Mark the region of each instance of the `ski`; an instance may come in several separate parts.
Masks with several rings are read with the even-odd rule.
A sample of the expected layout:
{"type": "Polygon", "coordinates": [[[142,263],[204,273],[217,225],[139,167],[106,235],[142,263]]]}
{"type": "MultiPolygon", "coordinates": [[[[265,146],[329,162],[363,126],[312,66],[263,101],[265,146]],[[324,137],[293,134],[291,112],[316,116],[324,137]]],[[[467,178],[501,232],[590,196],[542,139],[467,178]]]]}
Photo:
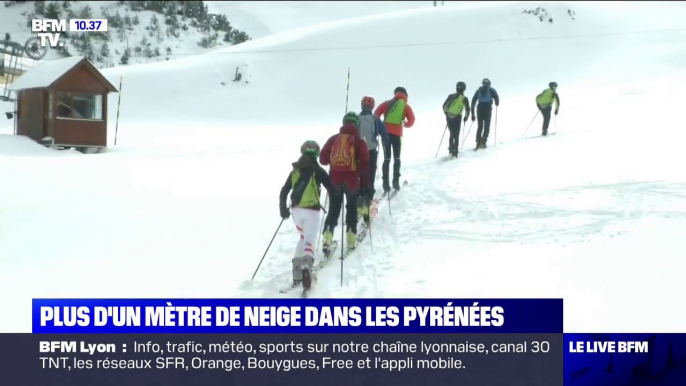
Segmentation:
{"type": "Polygon", "coordinates": [[[292,291],[297,288],[302,286],[302,285],[301,281],[300,283],[293,283],[286,287],[279,290],[279,294],[280,293],[284,294],[292,291]]]}
{"type": "Polygon", "coordinates": [[[364,240],[368,231],[371,226],[371,224],[378,213],[378,207],[380,199],[375,198],[372,203],[369,209],[369,224],[363,222],[361,226],[362,228],[357,235],[357,239],[358,243],[364,240]]]}
{"type": "MultiPolygon", "coordinates": [[[[395,197],[400,190],[401,189],[394,189],[389,195],[389,200],[390,200],[395,197]]],[[[406,179],[401,186],[404,187],[408,185],[408,181],[406,179]]]]}
{"type": "MultiPolygon", "coordinates": [[[[357,236],[357,240],[358,244],[363,241],[366,237],[373,221],[378,213],[379,205],[384,198],[391,199],[401,190],[397,189],[388,193],[384,193],[378,198],[374,198],[370,207],[370,221],[369,225],[363,222],[362,228],[357,236]]],[[[325,267],[334,257],[339,245],[338,241],[334,240],[331,245],[330,252],[323,257],[312,269],[313,283],[313,287],[317,281],[316,277],[316,273],[325,267]]],[[[288,293],[297,288],[301,288],[301,283],[294,285],[292,284],[280,291],[282,293],[288,293]]],[[[345,259],[358,248],[356,248],[345,250],[342,257],[339,256],[337,260],[345,259]]],[[[307,298],[311,290],[305,290],[303,289],[301,293],[301,298],[307,298]]],[[[402,187],[409,185],[407,180],[403,182],[402,187]]]]}
{"type": "Polygon", "coordinates": [[[547,135],[540,135],[524,138],[527,139],[533,139],[537,138],[548,137],[556,134],[556,132],[552,133],[548,133],[547,135]]]}
{"type": "Polygon", "coordinates": [[[324,255],[320,261],[313,267],[313,272],[316,272],[320,270],[332,257],[336,253],[338,246],[338,241],[334,240],[331,245],[331,247],[329,253],[324,255]]]}
{"type": "MultiPolygon", "coordinates": [[[[338,245],[338,241],[334,240],[331,245],[330,251],[328,255],[324,254],[318,263],[315,264],[312,269],[313,276],[313,281],[316,281],[314,273],[322,269],[329,261],[333,255],[337,251],[338,245]]],[[[302,288],[302,283],[292,283],[285,287],[279,290],[279,292],[284,294],[292,291],[298,288],[302,288]]]]}

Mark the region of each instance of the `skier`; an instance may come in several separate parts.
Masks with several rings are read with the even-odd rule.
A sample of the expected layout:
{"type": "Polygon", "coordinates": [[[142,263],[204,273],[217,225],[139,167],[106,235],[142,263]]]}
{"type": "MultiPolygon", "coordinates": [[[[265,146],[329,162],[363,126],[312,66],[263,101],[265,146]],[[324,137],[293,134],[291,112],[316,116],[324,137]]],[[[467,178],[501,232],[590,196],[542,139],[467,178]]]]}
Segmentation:
{"type": "Polygon", "coordinates": [[[377,168],[378,152],[378,137],[381,136],[383,147],[385,148],[389,146],[389,137],[384,123],[377,117],[372,114],[375,104],[374,98],[370,96],[366,96],[362,98],[361,105],[362,110],[359,115],[359,131],[361,138],[365,140],[369,151],[369,170],[370,188],[366,195],[360,195],[358,202],[358,216],[361,216],[365,222],[369,225],[369,208],[372,200],[375,194],[375,180],[377,168]]]}
{"type": "Polygon", "coordinates": [[[447,98],[443,105],[443,110],[446,116],[448,129],[450,130],[449,145],[449,153],[456,158],[458,155],[460,130],[462,122],[462,116],[463,110],[465,111],[464,122],[466,123],[469,117],[470,111],[468,98],[463,94],[466,90],[466,84],[461,81],[456,84],[456,93],[450,94],[447,98]]]}
{"type": "Polygon", "coordinates": [[[547,134],[551,116],[552,106],[555,102],[555,115],[557,115],[559,111],[560,103],[559,96],[556,91],[558,86],[556,82],[550,82],[549,87],[536,97],[536,103],[538,108],[542,114],[544,119],[543,124],[542,131],[542,135],[546,136],[547,134]]]}
{"type": "Polygon", "coordinates": [[[293,288],[302,283],[303,289],[307,290],[311,289],[312,277],[311,273],[314,262],[314,253],[319,223],[321,206],[320,197],[320,185],[324,185],[330,195],[336,194],[337,190],[333,185],[328,174],[317,162],[317,157],[321,151],[317,142],[308,140],[301,145],[301,155],[297,162],[292,164],[293,169],[290,173],[280,192],[280,214],[283,219],[287,219],[291,213],[286,205],[288,193],[292,190],[290,208],[292,208],[293,219],[300,236],[293,261],[293,288]]]}
{"type": "Polygon", "coordinates": [[[384,146],[384,162],[382,168],[383,188],[385,193],[389,193],[391,189],[389,182],[389,169],[392,151],[394,157],[393,186],[394,190],[399,190],[400,186],[399,182],[401,162],[400,160],[401,150],[401,140],[403,132],[403,128],[411,128],[415,121],[415,117],[412,108],[407,104],[408,94],[404,87],[397,87],[394,91],[394,98],[384,102],[375,109],[374,115],[379,118],[384,114],[384,122],[386,126],[389,137],[389,146],[384,146]]]}
{"type": "Polygon", "coordinates": [[[476,142],[476,149],[486,149],[488,137],[490,130],[490,124],[492,112],[492,107],[494,100],[496,107],[499,106],[499,97],[497,91],[490,87],[492,82],[486,77],[482,82],[482,86],[475,93],[472,100],[471,105],[472,121],[478,118],[478,126],[476,142]],[[476,113],[473,111],[478,100],[478,105],[476,113]]]}
{"type": "Polygon", "coordinates": [[[370,183],[369,176],[369,152],[366,143],[359,135],[358,129],[360,123],[357,113],[349,112],[343,117],[343,125],[337,134],[329,138],[323,147],[320,156],[320,164],[325,165],[330,165],[330,174],[333,185],[340,189],[338,193],[330,195],[330,204],[323,232],[323,251],[328,256],[333,238],[333,232],[338,222],[344,196],[346,200],[346,211],[345,222],[347,230],[346,235],[346,243],[349,250],[354,249],[356,245],[357,223],[357,199],[360,194],[366,195],[369,190],[370,183]]]}

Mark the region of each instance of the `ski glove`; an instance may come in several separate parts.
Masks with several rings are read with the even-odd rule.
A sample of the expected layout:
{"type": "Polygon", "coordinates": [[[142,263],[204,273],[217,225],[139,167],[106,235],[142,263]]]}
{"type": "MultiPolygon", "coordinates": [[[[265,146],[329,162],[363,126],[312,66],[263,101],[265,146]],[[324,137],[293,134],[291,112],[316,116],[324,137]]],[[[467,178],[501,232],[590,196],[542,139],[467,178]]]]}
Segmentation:
{"type": "Polygon", "coordinates": [[[463,122],[466,123],[468,121],[468,117],[466,116],[465,115],[463,122]]]}
{"type": "Polygon", "coordinates": [[[558,110],[555,110],[555,113],[553,114],[558,115],[558,110]]]}
{"type": "Polygon", "coordinates": [[[537,104],[537,109],[538,107],[539,111],[542,111],[542,106],[539,104],[537,104]]]}
{"type": "Polygon", "coordinates": [[[290,216],[290,212],[288,208],[284,205],[282,205],[281,204],[280,209],[281,218],[285,220],[286,218],[287,220],[290,216]]]}
{"type": "Polygon", "coordinates": [[[472,121],[475,121],[476,118],[473,114],[472,117],[472,121]]]}

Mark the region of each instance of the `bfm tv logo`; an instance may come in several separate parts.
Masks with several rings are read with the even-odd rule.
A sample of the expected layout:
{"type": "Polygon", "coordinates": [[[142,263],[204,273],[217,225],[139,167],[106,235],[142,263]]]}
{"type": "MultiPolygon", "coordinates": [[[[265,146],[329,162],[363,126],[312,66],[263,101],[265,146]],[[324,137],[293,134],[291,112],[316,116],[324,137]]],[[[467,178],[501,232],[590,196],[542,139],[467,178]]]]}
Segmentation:
{"type": "Polygon", "coordinates": [[[40,46],[44,48],[47,42],[51,48],[64,47],[64,42],[60,42],[60,32],[67,32],[67,20],[47,19],[32,19],[31,28],[31,32],[35,33],[40,40],[40,46]]]}

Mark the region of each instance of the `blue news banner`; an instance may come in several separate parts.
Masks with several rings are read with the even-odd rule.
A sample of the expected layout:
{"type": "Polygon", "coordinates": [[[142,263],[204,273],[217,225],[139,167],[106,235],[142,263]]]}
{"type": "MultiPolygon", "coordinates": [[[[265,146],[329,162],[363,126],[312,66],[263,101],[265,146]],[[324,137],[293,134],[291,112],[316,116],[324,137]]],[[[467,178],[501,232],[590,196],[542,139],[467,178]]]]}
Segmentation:
{"type": "Polygon", "coordinates": [[[287,385],[319,384],[334,385],[506,385],[510,386],[565,385],[686,385],[686,335],[634,334],[563,334],[563,303],[560,299],[141,299],[34,299],[32,315],[33,334],[0,334],[0,384],[15,385],[287,385]]]}

